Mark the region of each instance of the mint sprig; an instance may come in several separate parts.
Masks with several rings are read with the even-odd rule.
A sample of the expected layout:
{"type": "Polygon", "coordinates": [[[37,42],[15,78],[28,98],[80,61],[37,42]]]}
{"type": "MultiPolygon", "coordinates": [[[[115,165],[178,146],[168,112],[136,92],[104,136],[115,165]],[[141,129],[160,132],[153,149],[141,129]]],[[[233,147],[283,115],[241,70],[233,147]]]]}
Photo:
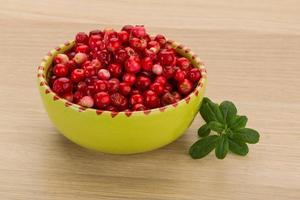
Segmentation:
{"type": "Polygon", "coordinates": [[[259,134],[255,129],[246,128],[246,126],[248,119],[246,116],[237,115],[237,109],[233,103],[229,101],[224,101],[219,105],[213,102],[208,98],[206,96],[203,100],[202,105],[200,109],[200,113],[202,117],[206,123],[198,129],[198,136],[201,138],[191,146],[189,152],[192,158],[199,159],[204,157],[210,153],[211,151],[215,150],[215,154],[218,159],[224,159],[229,151],[238,155],[246,156],[249,151],[247,143],[252,144],[256,144],[259,140],[259,134]]]}

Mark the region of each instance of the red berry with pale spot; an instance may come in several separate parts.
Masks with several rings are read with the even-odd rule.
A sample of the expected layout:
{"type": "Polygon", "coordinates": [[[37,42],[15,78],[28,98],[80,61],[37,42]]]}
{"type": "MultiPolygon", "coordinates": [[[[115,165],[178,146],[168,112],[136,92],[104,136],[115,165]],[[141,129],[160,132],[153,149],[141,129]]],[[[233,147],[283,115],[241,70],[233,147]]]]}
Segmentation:
{"type": "Polygon", "coordinates": [[[88,57],[87,54],[79,52],[78,54],[77,52],[73,59],[76,63],[80,65],[81,64],[83,64],[86,60],[87,62],[88,57]]]}
{"type": "Polygon", "coordinates": [[[157,75],[161,75],[163,72],[163,68],[160,64],[156,64],[152,66],[152,72],[157,75]]]}
{"type": "Polygon", "coordinates": [[[70,79],[63,77],[56,79],[53,84],[52,89],[53,91],[59,95],[65,94],[71,92],[73,87],[71,82],[70,79]]]}
{"type": "Polygon", "coordinates": [[[186,58],[184,57],[179,58],[177,59],[177,63],[176,63],[178,67],[182,70],[186,70],[189,69],[190,65],[190,61],[186,58]]]}
{"type": "Polygon", "coordinates": [[[108,89],[108,82],[103,80],[98,80],[94,82],[94,86],[95,92],[100,92],[109,90],[108,89]]]}
{"type": "Polygon", "coordinates": [[[136,38],[132,38],[128,41],[130,42],[130,46],[134,49],[136,50],[141,49],[142,45],[142,43],[140,39],[136,38]]]}
{"type": "Polygon", "coordinates": [[[131,56],[133,57],[129,57],[125,62],[125,68],[127,72],[134,73],[138,73],[141,69],[141,64],[139,58],[135,56],[131,56]]]}
{"type": "Polygon", "coordinates": [[[65,54],[57,54],[54,58],[54,63],[59,64],[65,64],[69,61],[69,57],[65,54]]]}
{"type": "Polygon", "coordinates": [[[192,91],[193,87],[193,85],[191,81],[187,79],[184,79],[180,84],[179,82],[177,89],[178,87],[178,91],[183,95],[186,95],[190,93],[192,91]]]}
{"type": "Polygon", "coordinates": [[[143,96],[140,94],[133,94],[132,96],[131,94],[129,101],[130,105],[141,104],[143,104],[143,96]]]}
{"type": "Polygon", "coordinates": [[[72,71],[70,78],[72,81],[73,82],[79,82],[83,80],[84,80],[85,76],[85,73],[83,69],[76,69],[72,71]]]}
{"type": "Polygon", "coordinates": [[[114,64],[110,64],[108,67],[109,73],[110,71],[111,76],[117,78],[121,76],[123,70],[122,69],[121,65],[116,63],[112,63],[114,64]]]}
{"type": "Polygon", "coordinates": [[[110,72],[106,69],[101,69],[99,70],[97,75],[100,80],[109,80],[110,78],[110,72]]]}
{"type": "Polygon", "coordinates": [[[157,36],[156,34],[155,41],[156,41],[162,46],[164,46],[166,43],[166,38],[162,35],[158,34],[157,36]]]}
{"type": "Polygon", "coordinates": [[[199,81],[201,77],[201,73],[199,69],[197,68],[192,68],[188,73],[188,79],[192,81],[193,82],[197,82],[199,81]]]}
{"type": "Polygon", "coordinates": [[[90,108],[93,107],[94,103],[94,101],[92,97],[88,96],[86,96],[82,97],[79,101],[78,104],[84,107],[90,108]]]}
{"type": "Polygon", "coordinates": [[[119,92],[123,95],[127,96],[131,91],[131,86],[128,84],[124,82],[122,82],[121,84],[120,82],[119,88],[119,92]]]}
{"type": "Polygon", "coordinates": [[[99,92],[95,94],[94,97],[94,103],[96,107],[96,108],[103,109],[109,105],[110,105],[111,102],[109,94],[106,92],[99,92]]]}
{"type": "Polygon", "coordinates": [[[76,91],[73,96],[73,100],[75,103],[79,103],[77,102],[84,96],[82,92],[78,91],[76,91]]]}
{"type": "Polygon", "coordinates": [[[63,97],[65,99],[70,102],[73,102],[74,98],[73,94],[71,93],[66,93],[68,94],[64,94],[63,97]]]}

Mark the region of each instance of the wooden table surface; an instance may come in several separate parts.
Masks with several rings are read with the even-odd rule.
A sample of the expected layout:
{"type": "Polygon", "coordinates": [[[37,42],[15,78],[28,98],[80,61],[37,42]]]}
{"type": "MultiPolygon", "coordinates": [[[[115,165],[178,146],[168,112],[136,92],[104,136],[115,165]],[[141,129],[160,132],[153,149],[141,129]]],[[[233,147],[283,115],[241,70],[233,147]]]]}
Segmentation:
{"type": "Polygon", "coordinates": [[[197,199],[213,200],[218,199],[238,200],[245,199],[300,199],[300,23],[300,2],[296,0],[275,1],[271,0],[247,0],[199,1],[192,0],[180,1],[141,1],[135,0],[101,1],[97,0],[75,1],[47,0],[43,1],[25,0],[0,0],[0,95],[0,199],[7,200],[16,199],[29,200],[57,200],[66,199],[79,200],[106,199],[152,200],[197,199]],[[209,82],[206,95],[219,102],[226,99],[234,101],[238,106],[241,113],[249,117],[249,126],[259,130],[261,134],[260,144],[250,146],[250,152],[245,158],[231,154],[221,161],[212,154],[201,160],[192,160],[187,153],[189,146],[197,139],[196,130],[202,122],[198,116],[185,135],[172,144],[152,152],[129,156],[109,155],[87,150],[72,143],[59,134],[48,118],[41,102],[36,85],[36,67],[46,52],[55,46],[73,37],[76,32],[108,27],[118,28],[127,23],[132,24],[145,24],[150,33],[165,33],[167,37],[187,45],[205,61],[208,71],[209,82]]]}

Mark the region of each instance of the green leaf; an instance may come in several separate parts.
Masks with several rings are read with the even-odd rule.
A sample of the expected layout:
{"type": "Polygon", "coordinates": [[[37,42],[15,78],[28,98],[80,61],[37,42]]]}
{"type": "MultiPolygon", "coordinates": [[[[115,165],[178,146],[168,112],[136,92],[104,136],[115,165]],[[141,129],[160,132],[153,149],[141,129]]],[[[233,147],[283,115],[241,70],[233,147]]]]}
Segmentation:
{"type": "Polygon", "coordinates": [[[218,132],[216,133],[220,133],[225,129],[225,125],[220,123],[221,122],[214,121],[212,121],[208,123],[208,127],[212,130],[218,132]]]}
{"type": "Polygon", "coordinates": [[[229,150],[234,153],[239,155],[246,156],[249,151],[248,147],[246,143],[240,141],[233,138],[229,138],[228,140],[229,144],[229,150]]]}
{"type": "Polygon", "coordinates": [[[199,159],[204,157],[210,153],[215,147],[217,140],[219,136],[215,135],[210,135],[212,136],[203,137],[205,138],[200,139],[191,146],[189,152],[190,156],[194,159],[199,159]]]}
{"type": "Polygon", "coordinates": [[[215,154],[218,159],[224,159],[228,152],[229,146],[228,139],[227,135],[224,134],[219,137],[216,145],[215,154]]]}
{"type": "Polygon", "coordinates": [[[258,142],[259,140],[260,135],[259,134],[256,130],[248,128],[243,128],[237,131],[234,131],[233,138],[234,138],[238,140],[240,140],[247,143],[254,144],[258,142]]]}
{"type": "Polygon", "coordinates": [[[209,135],[211,131],[211,130],[208,126],[208,124],[205,124],[199,128],[198,131],[198,136],[201,137],[205,137],[209,135]]]}
{"type": "Polygon", "coordinates": [[[219,104],[214,103],[209,99],[208,98],[204,98],[202,104],[202,105],[200,109],[200,113],[202,117],[207,123],[211,121],[217,121],[221,123],[224,123],[223,116],[221,111],[218,105],[219,104]]]}
{"type": "Polygon", "coordinates": [[[223,101],[220,105],[220,109],[222,113],[223,117],[225,123],[229,124],[233,122],[236,116],[237,112],[237,110],[235,106],[232,102],[228,101],[223,101]]]}
{"type": "Polygon", "coordinates": [[[242,128],[246,128],[245,127],[247,123],[248,119],[246,116],[236,116],[234,120],[231,124],[228,124],[231,129],[234,130],[238,130],[242,128]]]}

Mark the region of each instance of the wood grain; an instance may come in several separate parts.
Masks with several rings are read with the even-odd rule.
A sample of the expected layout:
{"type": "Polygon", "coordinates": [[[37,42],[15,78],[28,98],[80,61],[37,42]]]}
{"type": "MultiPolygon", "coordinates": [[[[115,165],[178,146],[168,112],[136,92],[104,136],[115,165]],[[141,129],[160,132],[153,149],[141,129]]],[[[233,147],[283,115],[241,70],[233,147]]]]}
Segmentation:
{"type": "Polygon", "coordinates": [[[107,200],[120,199],[140,200],[145,199],[157,200],[180,199],[232,200],[249,199],[300,199],[300,77],[300,3],[296,0],[277,1],[269,0],[245,0],[201,1],[188,0],[182,1],[144,1],[132,0],[102,1],[94,0],[80,1],[76,0],[68,1],[0,0],[0,61],[0,89],[1,93],[0,104],[0,199],[36,199],[51,200],[72,199],[81,200],[103,199],[107,200]],[[202,122],[199,116],[183,137],[166,147],[149,153],[127,156],[109,155],[86,150],[70,142],[61,136],[50,122],[44,110],[35,84],[36,68],[44,54],[53,47],[73,37],[75,32],[107,27],[119,28],[127,23],[132,24],[145,24],[151,33],[164,33],[169,37],[188,46],[204,60],[208,68],[209,80],[207,95],[218,102],[229,98],[237,104],[241,112],[249,117],[249,126],[258,129],[261,134],[260,144],[251,146],[249,155],[245,157],[230,155],[223,161],[217,160],[212,154],[201,160],[192,160],[187,154],[188,147],[196,140],[196,130],[202,122]]]}

